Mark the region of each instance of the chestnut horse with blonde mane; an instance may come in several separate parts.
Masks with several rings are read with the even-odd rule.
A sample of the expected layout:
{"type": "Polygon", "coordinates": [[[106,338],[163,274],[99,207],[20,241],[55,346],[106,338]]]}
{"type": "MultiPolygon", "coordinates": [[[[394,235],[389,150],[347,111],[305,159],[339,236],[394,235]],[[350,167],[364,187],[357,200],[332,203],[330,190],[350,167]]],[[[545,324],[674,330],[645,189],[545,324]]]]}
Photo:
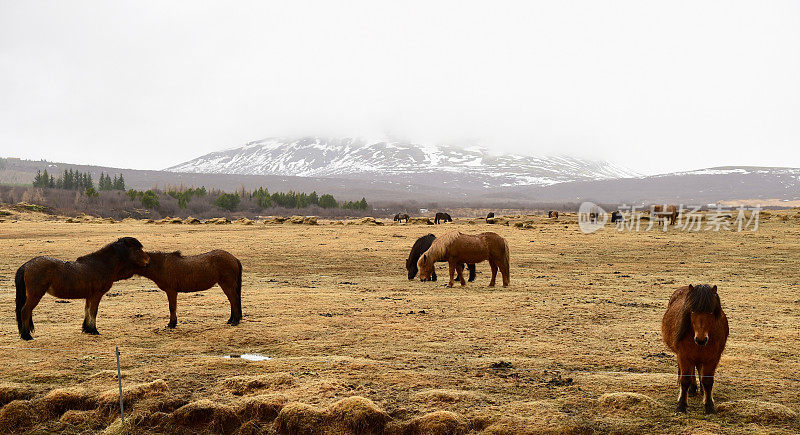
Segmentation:
{"type": "Polygon", "coordinates": [[[662,337],[664,342],[677,356],[680,391],[676,412],[685,413],[687,409],[687,395],[697,394],[696,368],[701,379],[700,392],[704,394],[705,414],[714,413],[712,393],[715,371],[726,343],[729,332],[728,320],[721,306],[721,302],[717,292],[717,286],[701,285],[695,286],[689,285],[676,290],[670,299],[667,310],[662,319],[662,337]]]}
{"type": "Polygon", "coordinates": [[[508,245],[504,238],[493,232],[486,232],[476,235],[468,235],[454,230],[434,240],[431,246],[418,260],[418,267],[421,281],[426,281],[430,279],[434,271],[435,262],[447,261],[449,265],[450,280],[448,286],[452,287],[454,283],[454,272],[457,272],[458,278],[462,286],[466,285],[463,275],[464,263],[473,264],[488,260],[492,274],[489,286],[494,286],[498,269],[502,275],[504,287],[509,285],[510,280],[509,261],[509,250],[508,245]]]}
{"type": "Polygon", "coordinates": [[[215,285],[219,284],[229,301],[231,308],[231,314],[227,323],[231,325],[237,325],[242,318],[241,299],[242,268],[241,263],[236,257],[224,250],[215,250],[194,256],[184,256],[178,251],[166,253],[162,252],[148,252],[150,262],[148,266],[137,269],[136,274],[150,279],[162,290],[167,294],[170,313],[168,328],[175,328],[177,324],[176,307],[178,293],[200,291],[209,289],[215,285]]]}

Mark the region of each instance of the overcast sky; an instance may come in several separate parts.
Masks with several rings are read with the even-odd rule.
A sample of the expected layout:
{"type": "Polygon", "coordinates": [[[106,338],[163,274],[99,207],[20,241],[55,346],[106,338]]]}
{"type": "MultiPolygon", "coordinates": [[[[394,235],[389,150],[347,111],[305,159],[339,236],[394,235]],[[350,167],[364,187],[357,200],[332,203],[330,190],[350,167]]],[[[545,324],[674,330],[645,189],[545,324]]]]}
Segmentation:
{"type": "Polygon", "coordinates": [[[646,174],[722,165],[800,166],[800,1],[567,1],[517,2],[420,1],[273,2],[135,1],[0,1],[0,155],[145,169],[160,169],[212,151],[275,135],[393,136],[419,142],[478,143],[498,152],[557,154],[606,159],[646,174]]]}

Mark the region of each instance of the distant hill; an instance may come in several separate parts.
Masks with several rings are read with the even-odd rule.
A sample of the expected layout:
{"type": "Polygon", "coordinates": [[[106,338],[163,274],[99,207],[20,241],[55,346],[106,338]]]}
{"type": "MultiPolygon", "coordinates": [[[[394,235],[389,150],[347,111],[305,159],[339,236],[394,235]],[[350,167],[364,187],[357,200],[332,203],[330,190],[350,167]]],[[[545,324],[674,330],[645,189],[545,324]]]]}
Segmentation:
{"type": "Polygon", "coordinates": [[[394,181],[378,177],[374,179],[347,177],[217,174],[135,170],[16,159],[3,159],[4,164],[0,166],[0,183],[30,184],[38,169],[57,174],[71,168],[91,173],[96,181],[101,171],[113,174],[122,173],[128,186],[137,189],[172,186],[207,186],[233,192],[243,186],[248,190],[263,186],[273,191],[301,190],[331,193],[338,198],[348,200],[360,199],[363,195],[372,203],[409,202],[435,202],[443,206],[480,206],[507,205],[528,206],[545,203],[571,203],[589,200],[610,204],[663,203],[703,204],[721,201],[752,200],[794,201],[800,200],[800,168],[760,167],[719,167],[651,176],[627,178],[575,181],[546,185],[517,185],[497,187],[485,187],[471,183],[458,184],[442,183],[438,185],[420,182],[394,181]]]}

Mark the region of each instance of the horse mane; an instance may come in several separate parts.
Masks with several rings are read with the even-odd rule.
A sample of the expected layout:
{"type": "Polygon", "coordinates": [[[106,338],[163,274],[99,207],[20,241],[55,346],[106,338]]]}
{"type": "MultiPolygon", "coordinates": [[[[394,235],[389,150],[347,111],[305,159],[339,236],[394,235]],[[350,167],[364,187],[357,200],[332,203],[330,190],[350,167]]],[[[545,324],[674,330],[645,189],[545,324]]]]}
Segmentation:
{"type": "MultiPolygon", "coordinates": [[[[85,261],[100,257],[107,257],[110,251],[114,250],[116,245],[123,244],[129,244],[136,248],[141,248],[143,247],[140,242],[136,239],[132,237],[122,237],[115,241],[107,244],[101,248],[91,253],[78,257],[76,261],[85,261]]],[[[113,257],[114,253],[111,254],[113,257]]]]}
{"type": "Polygon", "coordinates": [[[712,314],[718,319],[722,313],[721,302],[716,290],[716,286],[712,286],[704,284],[691,287],[685,297],[681,312],[680,325],[676,328],[675,343],[679,342],[686,333],[692,328],[691,323],[691,312],[699,313],[712,314]]]}
{"type": "Polygon", "coordinates": [[[445,257],[450,246],[458,237],[463,234],[459,231],[451,231],[435,239],[428,250],[422,255],[429,257],[431,262],[436,262],[445,257]]]}

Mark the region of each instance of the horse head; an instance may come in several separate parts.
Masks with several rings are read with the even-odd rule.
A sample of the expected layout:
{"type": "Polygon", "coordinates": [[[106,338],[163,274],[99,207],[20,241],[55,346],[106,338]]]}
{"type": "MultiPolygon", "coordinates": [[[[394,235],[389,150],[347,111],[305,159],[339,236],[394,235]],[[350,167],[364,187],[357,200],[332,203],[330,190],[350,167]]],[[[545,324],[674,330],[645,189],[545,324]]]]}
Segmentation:
{"type": "Polygon", "coordinates": [[[697,345],[704,346],[708,343],[711,334],[714,330],[721,314],[721,306],[720,299],[717,293],[717,286],[702,285],[694,286],[690,284],[685,306],[685,311],[688,312],[690,325],[694,335],[694,340],[697,345]]]}
{"type": "Polygon", "coordinates": [[[417,262],[417,266],[419,270],[420,280],[422,282],[431,280],[434,269],[434,263],[428,260],[428,253],[424,253],[417,262]]]}
{"type": "Polygon", "coordinates": [[[122,237],[113,244],[115,252],[120,261],[127,264],[131,264],[134,266],[143,267],[147,266],[150,260],[148,254],[143,251],[143,246],[136,238],[130,237],[122,237]]]}

